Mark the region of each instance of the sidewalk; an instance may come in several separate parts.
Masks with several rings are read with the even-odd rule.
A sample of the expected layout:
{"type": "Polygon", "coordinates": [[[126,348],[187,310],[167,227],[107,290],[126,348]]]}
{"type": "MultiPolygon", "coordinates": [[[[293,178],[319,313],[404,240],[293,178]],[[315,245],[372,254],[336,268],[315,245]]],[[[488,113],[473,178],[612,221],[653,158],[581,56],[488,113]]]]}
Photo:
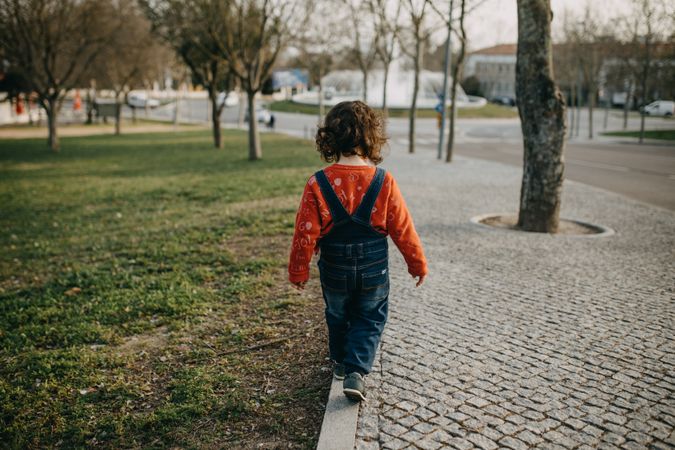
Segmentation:
{"type": "Polygon", "coordinates": [[[506,165],[459,157],[450,165],[438,162],[430,150],[409,156],[401,146],[394,146],[383,166],[396,176],[425,247],[431,273],[423,286],[416,289],[395,246],[391,245],[391,278],[390,315],[373,373],[367,379],[368,399],[361,407],[356,436],[356,448],[459,448],[667,448],[675,446],[675,352],[674,335],[675,213],[592,187],[565,181],[561,216],[609,226],[618,233],[604,238],[565,237],[492,230],[470,224],[469,218],[484,213],[517,212],[521,170],[506,165]]]}

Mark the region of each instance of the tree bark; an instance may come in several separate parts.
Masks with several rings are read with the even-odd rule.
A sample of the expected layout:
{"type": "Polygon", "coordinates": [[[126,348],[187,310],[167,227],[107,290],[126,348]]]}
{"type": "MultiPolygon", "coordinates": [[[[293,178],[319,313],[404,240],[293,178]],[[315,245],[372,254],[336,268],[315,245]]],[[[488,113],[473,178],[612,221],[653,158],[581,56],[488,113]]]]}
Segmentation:
{"type": "Polygon", "coordinates": [[[564,176],[563,154],[565,139],[565,111],[564,100],[553,80],[551,37],[551,15],[550,0],[518,0],[518,42],[516,76],[516,90],[524,144],[524,163],[518,224],[521,229],[529,231],[555,233],[558,228],[561,193],[564,176]]]}
{"type": "Polygon", "coordinates": [[[48,122],[48,127],[49,131],[48,136],[48,146],[53,153],[58,153],[60,149],[60,144],[57,132],[57,128],[58,104],[56,98],[48,98],[44,104],[48,122]]]}
{"type": "Polygon", "coordinates": [[[249,144],[249,160],[257,160],[262,158],[262,154],[258,129],[258,125],[255,108],[255,92],[247,91],[247,99],[249,115],[249,126],[248,130],[249,144]]]}
{"type": "MultiPolygon", "coordinates": [[[[208,90],[209,97],[211,108],[211,117],[214,148],[222,148],[222,137],[220,119],[222,110],[222,106],[218,105],[217,100],[217,93],[215,87],[211,85],[208,90]]],[[[224,104],[226,99],[224,99],[223,104],[224,104]]]]}
{"type": "Polygon", "coordinates": [[[466,33],[464,25],[465,9],[466,0],[462,0],[459,21],[460,34],[461,38],[460,46],[460,50],[457,61],[453,68],[451,91],[451,103],[449,127],[449,132],[446,157],[446,162],[451,162],[454,148],[454,142],[455,120],[457,116],[457,108],[456,103],[458,80],[459,77],[462,72],[462,68],[465,56],[466,44],[466,33]]]}
{"type": "Polygon", "coordinates": [[[421,67],[422,49],[421,50],[422,44],[421,39],[416,39],[414,65],[414,83],[411,107],[409,113],[409,153],[415,153],[415,129],[417,109],[417,100],[419,88],[419,80],[421,67]]]}

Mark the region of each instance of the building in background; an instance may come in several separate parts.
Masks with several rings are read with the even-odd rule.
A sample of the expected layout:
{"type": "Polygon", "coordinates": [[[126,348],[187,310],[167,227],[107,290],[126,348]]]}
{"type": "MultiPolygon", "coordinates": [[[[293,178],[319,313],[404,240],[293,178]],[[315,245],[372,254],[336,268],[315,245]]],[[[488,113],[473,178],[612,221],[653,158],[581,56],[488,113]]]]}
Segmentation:
{"type": "Polygon", "coordinates": [[[502,44],[482,49],[473,52],[468,55],[464,68],[463,79],[474,77],[479,81],[481,94],[488,99],[492,99],[498,97],[507,97],[515,100],[515,88],[516,60],[517,44],[502,44]]]}
{"type": "Polygon", "coordinates": [[[274,97],[279,100],[284,99],[291,99],[293,95],[305,92],[308,88],[309,78],[309,74],[307,70],[303,69],[293,68],[294,69],[278,70],[274,71],[271,78],[271,89],[274,94],[274,97]]]}

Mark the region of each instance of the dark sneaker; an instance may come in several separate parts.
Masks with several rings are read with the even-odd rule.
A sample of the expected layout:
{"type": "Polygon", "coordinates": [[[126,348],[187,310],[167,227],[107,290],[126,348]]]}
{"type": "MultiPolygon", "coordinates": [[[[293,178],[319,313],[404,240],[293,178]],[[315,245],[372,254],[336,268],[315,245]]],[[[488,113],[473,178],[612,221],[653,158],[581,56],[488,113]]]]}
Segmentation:
{"type": "Polygon", "coordinates": [[[365,383],[362,375],[357,372],[353,372],[346,376],[343,382],[343,391],[346,396],[350,399],[356,401],[361,401],[365,400],[365,383]]]}
{"type": "Polygon", "coordinates": [[[344,380],[345,376],[345,368],[344,364],[340,363],[335,363],[333,373],[335,379],[338,380],[344,380]]]}

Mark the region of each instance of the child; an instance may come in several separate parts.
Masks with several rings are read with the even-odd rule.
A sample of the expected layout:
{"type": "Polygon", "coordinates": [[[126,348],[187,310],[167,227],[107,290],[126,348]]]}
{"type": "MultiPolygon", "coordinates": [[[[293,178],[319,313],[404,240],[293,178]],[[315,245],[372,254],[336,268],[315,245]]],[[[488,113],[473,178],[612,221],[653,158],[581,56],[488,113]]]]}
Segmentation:
{"type": "Polygon", "coordinates": [[[316,136],[317,149],[324,161],[336,163],[315,173],[306,184],[297,216],[289,264],[289,281],[302,290],[309,277],[309,265],[312,255],[321,252],[318,264],[328,326],[330,358],[335,362],[334,377],[342,381],[345,395],[356,401],[365,399],[364,375],[370,372],[387,316],[389,287],[387,234],[391,236],[404,257],[411,275],[418,278],[417,286],[421,285],[427,273],[427,266],[421,243],[393,175],[375,166],[382,161],[380,151],[386,140],[382,118],[362,101],[338,103],[331,109],[316,136]]]}

